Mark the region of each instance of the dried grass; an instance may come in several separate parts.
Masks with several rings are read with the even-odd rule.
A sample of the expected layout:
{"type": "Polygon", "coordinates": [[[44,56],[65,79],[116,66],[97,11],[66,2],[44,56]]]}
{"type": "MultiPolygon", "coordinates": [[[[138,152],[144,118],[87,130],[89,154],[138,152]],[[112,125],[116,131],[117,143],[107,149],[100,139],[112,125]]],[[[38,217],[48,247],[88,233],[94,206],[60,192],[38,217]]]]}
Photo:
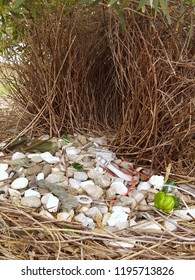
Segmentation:
{"type": "MultiPolygon", "coordinates": [[[[0,206],[0,259],[3,260],[24,260],[28,259],[49,260],[57,260],[62,259],[69,260],[73,259],[82,260],[99,260],[104,259],[111,260],[140,259],[194,259],[195,237],[191,234],[175,232],[181,236],[181,240],[172,236],[166,232],[155,232],[144,230],[134,230],[133,227],[127,230],[124,230],[113,233],[100,230],[85,230],[79,224],[60,222],[56,220],[48,220],[40,216],[36,211],[16,205],[16,204],[4,201],[0,206]],[[115,246],[117,242],[124,242],[135,245],[132,249],[115,246]],[[185,237],[191,238],[191,241],[185,241],[185,237]]],[[[184,226],[188,226],[193,232],[195,226],[194,222],[184,222],[184,226]]],[[[156,215],[156,220],[160,222],[159,217],[156,215]]]]}
{"type": "MultiPolygon", "coordinates": [[[[93,14],[87,9],[74,8],[62,10],[50,14],[43,12],[41,18],[34,22],[26,20],[27,31],[26,38],[26,46],[21,55],[22,63],[10,65],[12,75],[6,75],[6,83],[10,86],[13,100],[25,111],[20,120],[26,124],[26,128],[21,134],[31,131],[35,134],[47,133],[59,136],[66,133],[95,131],[109,135],[111,145],[118,155],[133,158],[136,163],[143,164],[147,163],[153,168],[164,170],[168,163],[172,162],[174,172],[187,175],[194,175],[194,150],[195,88],[194,77],[195,69],[193,48],[189,47],[187,52],[182,44],[186,40],[188,21],[181,31],[173,25],[169,27],[161,18],[154,23],[147,15],[139,15],[130,9],[126,9],[126,26],[125,35],[121,34],[120,24],[116,15],[109,9],[97,9],[93,14]],[[183,38],[178,38],[182,30],[183,38]]],[[[194,45],[194,36],[190,43],[194,45]]]]}

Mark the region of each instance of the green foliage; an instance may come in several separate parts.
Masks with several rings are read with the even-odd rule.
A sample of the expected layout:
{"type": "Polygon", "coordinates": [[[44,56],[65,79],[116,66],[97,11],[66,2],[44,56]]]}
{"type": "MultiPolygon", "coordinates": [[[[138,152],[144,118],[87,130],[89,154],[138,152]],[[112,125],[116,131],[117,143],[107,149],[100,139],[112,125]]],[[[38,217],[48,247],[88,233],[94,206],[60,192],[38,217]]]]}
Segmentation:
{"type": "Polygon", "coordinates": [[[66,143],[70,143],[71,140],[69,136],[68,135],[64,135],[62,138],[66,143]]]}
{"type": "Polygon", "coordinates": [[[166,185],[167,186],[163,187],[163,192],[165,193],[169,193],[170,192],[174,189],[173,186],[175,185],[175,181],[167,181],[166,185]]]}
{"type": "Polygon", "coordinates": [[[79,171],[83,171],[83,165],[82,165],[78,163],[74,162],[72,165],[74,169],[75,168],[77,171],[81,172],[79,171]]]}

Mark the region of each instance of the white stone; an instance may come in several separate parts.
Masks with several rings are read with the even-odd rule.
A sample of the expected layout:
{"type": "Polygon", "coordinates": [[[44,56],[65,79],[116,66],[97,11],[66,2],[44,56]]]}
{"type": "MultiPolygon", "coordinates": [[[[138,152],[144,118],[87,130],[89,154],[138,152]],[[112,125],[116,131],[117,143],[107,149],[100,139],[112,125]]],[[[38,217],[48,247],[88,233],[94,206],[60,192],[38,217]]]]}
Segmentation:
{"type": "Polygon", "coordinates": [[[31,161],[35,163],[39,163],[43,161],[43,159],[39,156],[35,156],[31,158],[31,161]]]}
{"type": "Polygon", "coordinates": [[[109,226],[116,227],[121,230],[126,228],[128,227],[128,223],[127,218],[128,220],[128,214],[124,212],[118,211],[114,212],[113,212],[110,217],[108,221],[107,222],[109,226]]]}
{"type": "Polygon", "coordinates": [[[134,198],[138,204],[141,200],[145,199],[144,198],[144,194],[140,192],[137,190],[133,189],[129,194],[129,196],[134,198]]]}
{"type": "Polygon", "coordinates": [[[108,221],[110,218],[111,217],[111,213],[107,212],[109,213],[106,213],[103,215],[102,224],[104,226],[108,225],[108,221]]]}
{"type": "Polygon", "coordinates": [[[61,212],[57,214],[57,220],[60,221],[69,221],[70,223],[71,219],[70,214],[67,212],[61,212]]]}
{"type": "Polygon", "coordinates": [[[14,160],[18,159],[22,159],[26,157],[24,153],[19,152],[15,152],[12,156],[12,158],[10,159],[14,160]]]}
{"type": "Polygon", "coordinates": [[[47,210],[43,209],[38,213],[43,217],[51,220],[55,219],[54,218],[51,213],[50,214],[47,210]]]}
{"type": "Polygon", "coordinates": [[[111,188],[107,189],[106,194],[106,196],[107,200],[111,200],[115,198],[115,193],[116,195],[115,190],[116,189],[111,188]]]}
{"type": "Polygon", "coordinates": [[[11,184],[11,188],[17,190],[26,188],[28,185],[28,179],[23,177],[19,178],[18,178],[14,180],[11,184]]]}
{"type": "Polygon", "coordinates": [[[95,184],[98,185],[103,188],[109,187],[111,182],[111,178],[106,175],[100,175],[94,179],[95,184]]]}
{"type": "Polygon", "coordinates": [[[79,142],[83,145],[84,145],[88,142],[87,141],[86,137],[82,135],[78,135],[78,137],[77,137],[79,142]]]}
{"type": "Polygon", "coordinates": [[[66,175],[68,178],[73,177],[75,170],[74,168],[70,167],[69,166],[66,170],[66,175]]]}
{"type": "Polygon", "coordinates": [[[93,229],[95,228],[95,224],[93,220],[93,219],[90,218],[85,216],[83,213],[79,213],[78,215],[74,217],[75,221],[79,222],[85,227],[89,227],[87,228],[93,229]]]}
{"type": "Polygon", "coordinates": [[[154,175],[150,177],[149,182],[150,184],[154,186],[155,189],[162,190],[162,189],[164,185],[164,177],[162,176],[156,175],[154,175]]]}
{"type": "Polygon", "coordinates": [[[89,178],[94,179],[103,174],[104,172],[103,168],[99,167],[94,168],[90,169],[90,171],[88,173],[89,178]]]}
{"type": "Polygon", "coordinates": [[[45,173],[40,172],[36,177],[36,179],[37,181],[42,180],[44,180],[45,175],[43,174],[45,173]]]}
{"type": "Polygon", "coordinates": [[[79,208],[78,212],[80,213],[84,213],[88,211],[90,206],[91,205],[87,205],[85,206],[81,206],[83,207],[79,208]]]}
{"type": "Polygon", "coordinates": [[[88,178],[88,174],[87,176],[86,172],[82,171],[83,172],[77,172],[77,170],[74,174],[74,179],[81,181],[86,181],[88,178]]]}
{"type": "Polygon", "coordinates": [[[108,211],[108,207],[105,205],[97,205],[97,207],[100,211],[102,214],[106,214],[108,211]]]}
{"type": "Polygon", "coordinates": [[[5,171],[0,171],[0,180],[4,180],[8,178],[9,176],[7,172],[5,171]]]}
{"type": "Polygon", "coordinates": [[[81,182],[78,180],[71,178],[70,177],[69,182],[70,186],[73,188],[78,190],[80,188],[81,182]]]}
{"type": "Polygon", "coordinates": [[[130,208],[129,207],[117,206],[113,206],[112,211],[115,212],[121,212],[130,213],[130,208]]]}
{"type": "Polygon", "coordinates": [[[67,181],[67,177],[64,176],[64,175],[56,173],[52,173],[48,175],[45,180],[50,183],[58,183],[62,182],[67,181]]]}
{"type": "MultiPolygon", "coordinates": [[[[177,229],[177,226],[166,220],[164,222],[164,227],[170,231],[173,231],[177,229]]],[[[175,220],[172,221],[176,224],[177,224],[177,221],[175,220]]]]}
{"type": "Polygon", "coordinates": [[[6,163],[0,163],[0,172],[5,171],[8,169],[8,164],[6,163]]]}
{"type": "Polygon", "coordinates": [[[9,188],[9,191],[8,189],[10,197],[16,197],[21,195],[21,193],[19,191],[9,188]]]}
{"type": "Polygon", "coordinates": [[[94,186],[95,184],[92,180],[89,180],[81,182],[81,188],[85,188],[87,186],[94,186]]]}
{"type": "Polygon", "coordinates": [[[31,153],[27,155],[27,158],[32,159],[34,157],[40,156],[40,153],[31,153]]]}
{"type": "Polygon", "coordinates": [[[24,192],[24,197],[35,196],[39,198],[41,197],[41,194],[37,191],[35,191],[31,189],[27,190],[24,192]]]}
{"type": "Polygon", "coordinates": [[[46,206],[46,205],[48,201],[49,197],[53,195],[52,193],[46,193],[42,196],[41,201],[44,206],[46,206]]]}
{"type": "Polygon", "coordinates": [[[81,151],[81,149],[73,147],[70,147],[66,148],[66,151],[67,155],[78,155],[81,151]]]}
{"type": "Polygon", "coordinates": [[[151,184],[148,182],[140,182],[137,187],[138,192],[139,191],[141,191],[144,190],[142,191],[149,190],[151,188],[151,184]]]}
{"type": "Polygon", "coordinates": [[[86,193],[92,197],[92,199],[98,200],[96,199],[98,199],[102,196],[103,192],[103,191],[99,186],[93,185],[84,185],[86,186],[81,186],[83,190],[84,189],[86,193]]]}
{"type": "Polygon", "coordinates": [[[40,156],[42,159],[48,163],[53,164],[58,163],[60,162],[60,158],[52,155],[50,152],[43,152],[45,153],[41,153],[40,156]]]}
{"type": "Polygon", "coordinates": [[[87,204],[87,205],[92,203],[92,201],[93,201],[91,197],[84,195],[77,195],[79,196],[75,196],[75,197],[79,203],[83,204],[87,204]]]}
{"type": "Polygon", "coordinates": [[[49,212],[57,212],[59,207],[59,200],[56,196],[52,195],[50,196],[49,196],[48,200],[45,206],[49,212]]]}
{"type": "Polygon", "coordinates": [[[30,207],[35,208],[39,208],[41,206],[41,202],[40,198],[39,198],[35,196],[29,196],[25,197],[22,197],[21,200],[21,205],[30,207]]]}
{"type": "Polygon", "coordinates": [[[94,221],[96,218],[96,216],[100,216],[98,217],[102,218],[102,214],[98,208],[96,207],[92,207],[88,209],[85,213],[85,215],[93,219],[94,221]]]}
{"type": "Polygon", "coordinates": [[[126,194],[128,190],[127,188],[123,183],[119,182],[114,182],[111,184],[111,188],[115,191],[116,194],[122,195],[126,194]]]}
{"type": "Polygon", "coordinates": [[[37,139],[44,141],[46,141],[50,139],[50,135],[46,134],[41,136],[37,139]]]}

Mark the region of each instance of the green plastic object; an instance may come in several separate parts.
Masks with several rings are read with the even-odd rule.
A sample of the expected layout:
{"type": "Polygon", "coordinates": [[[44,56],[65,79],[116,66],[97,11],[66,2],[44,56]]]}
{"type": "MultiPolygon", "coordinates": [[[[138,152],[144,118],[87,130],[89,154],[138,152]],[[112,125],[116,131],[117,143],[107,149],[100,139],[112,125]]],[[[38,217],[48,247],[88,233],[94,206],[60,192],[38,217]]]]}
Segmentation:
{"type": "Polygon", "coordinates": [[[168,195],[163,192],[159,192],[155,195],[154,199],[154,203],[156,208],[160,209],[165,212],[169,212],[173,210],[175,205],[175,200],[173,196],[168,195]]]}

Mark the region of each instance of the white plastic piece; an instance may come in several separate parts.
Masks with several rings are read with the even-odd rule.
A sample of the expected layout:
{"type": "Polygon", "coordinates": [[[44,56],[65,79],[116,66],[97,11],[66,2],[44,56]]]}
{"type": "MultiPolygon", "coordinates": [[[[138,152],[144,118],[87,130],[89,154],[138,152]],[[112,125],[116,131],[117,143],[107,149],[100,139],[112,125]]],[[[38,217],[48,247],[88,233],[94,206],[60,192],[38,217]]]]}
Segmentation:
{"type": "Polygon", "coordinates": [[[126,228],[128,227],[128,223],[127,218],[128,220],[128,214],[124,212],[118,211],[114,212],[113,212],[107,222],[109,226],[116,227],[121,230],[126,228]]]}
{"type": "Polygon", "coordinates": [[[97,161],[98,159],[99,164],[105,167],[115,174],[116,175],[121,178],[127,181],[131,181],[132,180],[131,176],[130,176],[126,174],[125,174],[112,164],[107,161],[107,160],[100,156],[97,156],[97,161]]]}
{"type": "Polygon", "coordinates": [[[154,175],[150,177],[149,182],[150,184],[154,186],[155,190],[156,189],[162,190],[162,189],[164,185],[164,177],[162,176],[156,175],[154,175]]]}

